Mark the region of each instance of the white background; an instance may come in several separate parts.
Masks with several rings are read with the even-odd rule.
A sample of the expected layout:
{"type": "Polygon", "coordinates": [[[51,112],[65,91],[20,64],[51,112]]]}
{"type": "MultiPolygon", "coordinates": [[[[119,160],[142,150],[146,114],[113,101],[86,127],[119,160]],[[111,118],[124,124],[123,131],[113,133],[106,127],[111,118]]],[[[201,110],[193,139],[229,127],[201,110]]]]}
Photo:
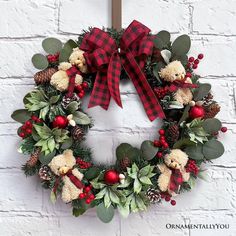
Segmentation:
{"type": "MultiPolygon", "coordinates": [[[[236,0],[226,0],[123,0],[123,27],[127,27],[130,22],[134,19],[140,20],[155,32],[164,29],[169,30],[174,40],[179,34],[188,33],[193,41],[193,48],[190,54],[194,56],[201,52],[205,53],[205,57],[198,71],[202,76],[204,81],[211,82],[216,100],[221,104],[222,110],[219,117],[229,129],[228,134],[220,134],[220,139],[224,142],[226,150],[224,156],[207,166],[208,182],[198,181],[195,190],[177,197],[177,204],[174,208],[169,204],[165,203],[160,206],[150,208],[146,213],[132,215],[127,219],[122,219],[117,214],[110,224],[105,225],[96,218],[95,212],[91,211],[79,218],[72,217],[70,213],[70,207],[59,202],[52,206],[49,200],[49,192],[42,189],[36,177],[26,179],[19,167],[26,161],[27,157],[18,154],[16,150],[19,139],[15,133],[18,125],[10,119],[10,115],[14,109],[23,108],[22,99],[25,93],[33,88],[33,75],[36,71],[31,64],[31,56],[35,53],[42,51],[41,42],[46,36],[54,36],[64,40],[71,38],[76,39],[81,30],[90,26],[110,26],[110,0],[42,0],[38,1],[28,0],[0,0],[0,81],[1,85],[0,96],[0,230],[0,236],[17,235],[57,235],[106,236],[189,235],[193,236],[202,235],[236,235],[235,219],[236,211],[236,175],[236,134],[235,91],[236,68],[236,0]],[[166,230],[166,223],[176,224],[193,223],[221,223],[230,224],[230,230],[166,230]]],[[[96,119],[95,125],[88,137],[88,143],[93,149],[96,160],[111,163],[114,159],[114,152],[117,145],[121,142],[129,142],[137,146],[145,139],[155,137],[160,121],[150,123],[147,119],[131,84],[121,85],[124,110],[120,109],[113,104],[110,110],[106,111],[96,108],[89,111],[96,119]]]]}

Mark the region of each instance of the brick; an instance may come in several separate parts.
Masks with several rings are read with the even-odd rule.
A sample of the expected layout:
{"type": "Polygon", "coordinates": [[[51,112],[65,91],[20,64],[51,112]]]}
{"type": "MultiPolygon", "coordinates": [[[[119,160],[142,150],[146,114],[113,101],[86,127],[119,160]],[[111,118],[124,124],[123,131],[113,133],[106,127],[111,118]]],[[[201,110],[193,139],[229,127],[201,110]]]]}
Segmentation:
{"type": "Polygon", "coordinates": [[[54,33],[57,25],[54,13],[55,13],[55,4],[53,0],[43,0],[38,2],[34,2],[29,0],[23,2],[15,0],[13,1],[1,1],[0,20],[1,24],[0,31],[0,37],[9,38],[14,37],[12,38],[29,37],[35,37],[42,36],[54,33]]]}

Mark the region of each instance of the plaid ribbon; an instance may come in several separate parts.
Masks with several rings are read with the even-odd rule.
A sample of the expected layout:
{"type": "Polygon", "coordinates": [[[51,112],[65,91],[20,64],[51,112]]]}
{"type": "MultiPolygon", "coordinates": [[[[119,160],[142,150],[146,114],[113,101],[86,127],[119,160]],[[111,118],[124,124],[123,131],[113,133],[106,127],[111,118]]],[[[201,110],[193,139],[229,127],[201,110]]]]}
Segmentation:
{"type": "Polygon", "coordinates": [[[122,65],[129,77],[132,81],[140,97],[147,115],[151,121],[155,120],[157,117],[164,118],[165,116],[163,111],[158,101],[143,72],[143,70],[147,57],[152,54],[153,46],[153,42],[148,35],[150,31],[147,27],[137,21],[133,21],[124,32],[121,38],[119,48],[118,48],[114,39],[107,33],[97,28],[93,28],[91,32],[86,34],[81,44],[80,49],[85,51],[84,56],[90,72],[96,73],[96,77],[93,90],[90,99],[88,107],[93,107],[98,105],[107,110],[110,102],[111,96],[119,106],[122,107],[119,86],[120,76],[122,65]]]}
{"type": "Polygon", "coordinates": [[[181,184],[183,183],[183,178],[181,173],[180,170],[176,169],[172,169],[171,168],[172,172],[170,179],[170,183],[169,187],[171,191],[173,191],[177,193],[181,184]]]}
{"type": "Polygon", "coordinates": [[[177,80],[171,83],[171,84],[168,88],[169,91],[171,92],[175,92],[180,88],[195,88],[199,87],[195,84],[190,83],[186,83],[186,79],[182,80],[177,80]]]}
{"type": "Polygon", "coordinates": [[[67,97],[72,97],[73,95],[74,90],[75,86],[75,78],[77,74],[81,75],[81,73],[76,66],[72,66],[70,69],[66,70],[66,72],[69,78],[69,83],[68,90],[66,96],[67,97]]]}

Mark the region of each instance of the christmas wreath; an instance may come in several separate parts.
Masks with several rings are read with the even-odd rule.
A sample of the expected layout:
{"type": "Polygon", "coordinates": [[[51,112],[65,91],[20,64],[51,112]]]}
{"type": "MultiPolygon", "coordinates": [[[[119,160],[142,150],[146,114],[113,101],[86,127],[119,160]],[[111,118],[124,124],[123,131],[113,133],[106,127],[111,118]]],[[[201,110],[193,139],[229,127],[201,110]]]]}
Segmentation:
{"type": "Polygon", "coordinates": [[[42,42],[42,46],[47,55],[35,54],[32,58],[32,63],[36,68],[42,70],[33,75],[36,85],[35,89],[27,94],[23,100],[25,109],[17,110],[11,115],[13,119],[22,124],[18,130],[18,134],[22,139],[19,149],[20,153],[31,155],[29,159],[21,168],[27,176],[38,175],[43,187],[51,190],[51,199],[54,203],[60,195],[64,203],[71,203],[73,210],[73,215],[77,216],[81,215],[89,209],[95,207],[98,217],[104,222],[108,222],[113,218],[115,208],[126,218],[131,212],[145,211],[152,202],[158,204],[165,200],[173,205],[177,204],[173,197],[182,192],[191,190],[198,177],[202,177],[201,165],[219,157],[224,153],[224,147],[217,139],[219,133],[228,131],[215,116],[220,111],[220,107],[213,97],[210,83],[200,83],[198,75],[194,73],[203,57],[201,53],[195,58],[186,54],[190,51],[191,41],[187,35],[182,35],[171,41],[169,32],[161,31],[155,35],[150,33],[149,29],[139,22],[133,21],[128,28],[119,32],[113,29],[105,29],[91,28],[80,34],[77,41],[69,40],[64,44],[56,38],[47,38],[42,42]],[[152,121],[159,117],[163,119],[163,127],[157,131],[157,140],[144,140],[140,148],[134,147],[127,143],[120,144],[116,150],[116,163],[112,166],[106,166],[93,162],[91,150],[83,144],[86,134],[93,125],[91,117],[83,111],[82,106],[83,97],[91,91],[89,107],[100,106],[106,110],[109,106],[110,98],[114,99],[118,106],[122,107],[119,88],[119,80],[131,80],[136,89],[148,117],[152,121]]]}

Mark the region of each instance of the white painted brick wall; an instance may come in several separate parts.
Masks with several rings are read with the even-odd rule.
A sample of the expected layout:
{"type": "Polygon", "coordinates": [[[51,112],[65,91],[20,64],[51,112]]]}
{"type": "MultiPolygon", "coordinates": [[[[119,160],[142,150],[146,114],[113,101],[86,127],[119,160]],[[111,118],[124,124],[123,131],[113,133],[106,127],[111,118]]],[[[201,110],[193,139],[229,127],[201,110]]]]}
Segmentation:
{"type": "MultiPolygon", "coordinates": [[[[198,181],[196,189],[177,198],[177,204],[174,208],[165,203],[159,207],[152,208],[146,213],[131,215],[127,220],[121,219],[117,214],[111,224],[105,225],[96,219],[94,210],[79,218],[73,218],[70,214],[70,207],[60,202],[52,205],[49,200],[49,193],[41,188],[37,178],[25,178],[20,170],[20,166],[27,158],[17,153],[16,148],[19,140],[15,133],[17,126],[10,118],[11,111],[23,106],[21,101],[25,93],[33,87],[32,75],[35,71],[30,62],[32,54],[42,50],[40,45],[43,38],[47,36],[55,36],[64,40],[69,37],[76,39],[78,33],[83,29],[91,25],[100,27],[105,26],[110,26],[110,0],[42,0],[38,1],[28,0],[0,0],[0,80],[1,84],[0,101],[0,177],[1,181],[0,190],[0,236],[50,235],[117,236],[143,236],[166,235],[217,236],[221,235],[230,236],[236,235],[235,219],[236,215],[236,114],[235,109],[236,95],[236,0],[131,0],[123,1],[123,26],[125,27],[134,19],[138,19],[155,31],[166,29],[172,32],[175,38],[180,33],[188,33],[193,40],[192,54],[205,53],[205,58],[198,71],[203,77],[203,81],[209,81],[212,85],[216,99],[221,103],[222,111],[219,117],[230,130],[227,134],[220,137],[225,145],[226,151],[223,157],[208,165],[208,182],[198,181]],[[230,230],[166,230],[166,223],[190,223],[221,223],[230,224],[230,230]]],[[[157,121],[152,124],[148,121],[138,100],[132,85],[126,83],[121,86],[123,106],[123,111],[112,104],[111,109],[106,112],[98,108],[90,109],[90,114],[96,117],[95,126],[88,136],[88,144],[92,145],[97,160],[111,163],[114,159],[115,147],[121,142],[130,142],[138,147],[143,139],[155,137],[155,128],[161,124],[157,121]]]]}

